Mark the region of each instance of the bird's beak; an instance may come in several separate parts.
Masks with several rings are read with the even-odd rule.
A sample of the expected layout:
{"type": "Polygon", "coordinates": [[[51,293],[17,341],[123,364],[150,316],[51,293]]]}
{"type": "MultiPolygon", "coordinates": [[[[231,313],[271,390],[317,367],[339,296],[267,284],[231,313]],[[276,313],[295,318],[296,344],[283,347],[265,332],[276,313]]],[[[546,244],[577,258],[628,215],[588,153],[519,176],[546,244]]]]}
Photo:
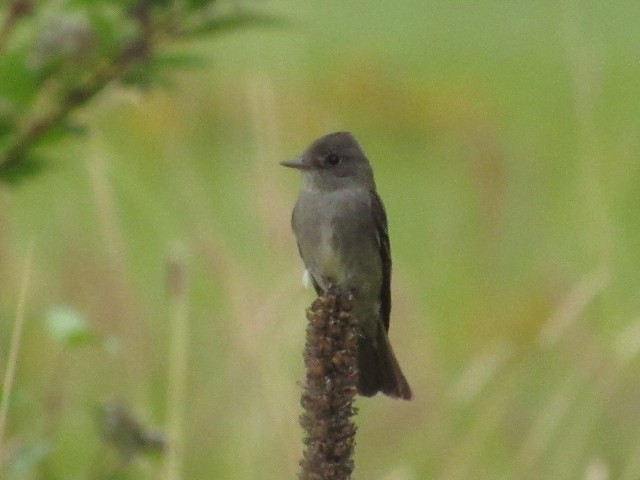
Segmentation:
{"type": "Polygon", "coordinates": [[[294,159],[280,162],[280,165],[291,168],[294,168],[300,170],[304,170],[309,169],[308,163],[304,162],[303,157],[299,157],[294,159]]]}

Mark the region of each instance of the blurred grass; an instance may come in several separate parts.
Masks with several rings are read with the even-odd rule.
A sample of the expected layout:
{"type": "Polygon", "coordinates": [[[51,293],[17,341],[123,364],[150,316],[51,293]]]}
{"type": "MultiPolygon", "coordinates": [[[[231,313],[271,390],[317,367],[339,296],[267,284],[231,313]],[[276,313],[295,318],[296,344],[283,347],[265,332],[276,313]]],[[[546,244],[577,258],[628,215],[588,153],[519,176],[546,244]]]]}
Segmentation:
{"type": "MultiPolygon", "coordinates": [[[[53,169],[16,189],[0,191],[0,367],[3,373],[27,240],[36,237],[27,319],[7,432],[22,461],[45,457],[20,471],[16,462],[3,466],[2,478],[97,478],[116,468],[99,439],[91,408],[100,401],[122,399],[148,424],[162,426],[167,413],[167,379],[170,326],[164,267],[172,244],[183,243],[190,253],[190,324],[186,408],[185,478],[294,478],[301,449],[297,422],[305,307],[311,299],[300,287],[301,268],[288,222],[299,180],[276,166],[322,133],[347,128],[356,134],[374,164],[379,190],[387,205],[394,258],[394,308],[391,337],[417,397],[405,405],[381,398],[360,401],[356,473],[359,478],[521,479],[632,479],[640,477],[639,360],[640,265],[639,122],[638,4],[631,2],[486,2],[404,2],[399,4],[340,2],[264,2],[265,9],[294,19],[294,28],[239,33],[187,46],[206,56],[211,68],[174,76],[172,88],[136,94],[114,88],[84,113],[90,133],[85,141],[60,147],[53,169]],[[81,313],[101,341],[77,348],[57,343],[47,333],[43,318],[57,304],[81,313]]],[[[161,463],[145,458],[128,467],[124,478],[156,478],[161,463]]]]}

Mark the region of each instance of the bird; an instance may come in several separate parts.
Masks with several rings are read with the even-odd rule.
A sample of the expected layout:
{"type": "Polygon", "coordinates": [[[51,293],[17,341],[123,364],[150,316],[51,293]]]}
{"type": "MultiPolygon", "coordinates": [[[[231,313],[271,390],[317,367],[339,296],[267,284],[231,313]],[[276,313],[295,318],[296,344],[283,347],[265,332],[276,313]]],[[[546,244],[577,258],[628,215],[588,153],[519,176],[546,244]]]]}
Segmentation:
{"type": "Polygon", "coordinates": [[[357,364],[358,372],[357,390],[360,395],[370,397],[380,392],[392,398],[408,400],[412,398],[412,391],[401,369],[388,337],[391,308],[391,276],[392,264],[386,212],[382,201],[377,192],[371,165],[360,145],[351,133],[342,131],[328,134],[314,141],[298,158],[281,162],[283,166],[299,170],[302,177],[302,187],[293,209],[291,224],[306,271],[317,294],[321,295],[334,288],[349,292],[353,297],[351,314],[355,319],[358,332],[357,364]]]}

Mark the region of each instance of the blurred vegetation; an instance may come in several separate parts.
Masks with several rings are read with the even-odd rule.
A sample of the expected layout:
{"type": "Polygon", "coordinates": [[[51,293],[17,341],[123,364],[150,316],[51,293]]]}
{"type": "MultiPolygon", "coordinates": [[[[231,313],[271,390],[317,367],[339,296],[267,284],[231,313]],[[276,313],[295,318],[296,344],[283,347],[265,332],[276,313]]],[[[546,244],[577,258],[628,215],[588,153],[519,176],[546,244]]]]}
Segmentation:
{"type": "MultiPolygon", "coordinates": [[[[47,168],[16,183],[0,185],[0,372],[4,373],[30,242],[34,242],[24,327],[0,460],[1,478],[158,478],[164,457],[143,454],[124,464],[95,417],[100,405],[122,405],[142,432],[165,430],[171,411],[172,340],[176,318],[188,319],[183,429],[183,478],[295,478],[301,449],[298,417],[305,307],[312,297],[300,287],[301,268],[288,222],[299,181],[276,165],[327,131],[348,129],[356,135],[371,159],[388,212],[394,261],[393,309],[390,336],[416,396],[410,404],[380,398],[359,400],[356,476],[373,479],[635,479],[640,477],[640,288],[640,161],[640,70],[637,2],[439,2],[333,2],[280,1],[215,3],[226,16],[253,10],[291,21],[288,29],[237,29],[224,36],[204,35],[165,44],[155,55],[175,57],[157,68],[166,81],[147,83],[131,68],[135,86],[107,81],[86,107],[65,112],[63,134],[42,135],[23,158],[47,168]],[[166,279],[174,249],[183,249],[189,278],[187,301],[178,310],[166,279]]],[[[141,30],[134,15],[123,14],[127,1],[88,2],[36,2],[40,13],[25,15],[12,28],[11,41],[0,40],[0,71],[16,73],[0,76],[0,152],[9,153],[32,120],[48,113],[104,59],[114,59],[141,30]],[[47,41],[57,45],[54,51],[35,47],[47,41]],[[59,43],[67,30],[77,42],[59,43]]],[[[184,8],[204,9],[203,2],[176,2],[184,8]]],[[[160,13],[176,4],[150,1],[160,13]]]]}
{"type": "Polygon", "coordinates": [[[110,0],[98,2],[83,0],[41,3],[34,0],[8,0],[0,29],[0,53],[5,52],[0,63],[0,90],[3,94],[0,117],[0,181],[13,182],[28,174],[37,172],[41,167],[42,160],[34,150],[81,130],[79,124],[70,120],[70,114],[91,99],[113,81],[139,87],[162,83],[162,75],[170,68],[192,66],[199,63],[197,57],[176,51],[170,47],[197,37],[215,34],[232,27],[254,23],[273,23],[276,19],[237,11],[230,14],[219,8],[219,2],[208,0],[191,0],[180,2],[161,0],[110,0]],[[26,33],[15,32],[19,27],[26,33]]]}

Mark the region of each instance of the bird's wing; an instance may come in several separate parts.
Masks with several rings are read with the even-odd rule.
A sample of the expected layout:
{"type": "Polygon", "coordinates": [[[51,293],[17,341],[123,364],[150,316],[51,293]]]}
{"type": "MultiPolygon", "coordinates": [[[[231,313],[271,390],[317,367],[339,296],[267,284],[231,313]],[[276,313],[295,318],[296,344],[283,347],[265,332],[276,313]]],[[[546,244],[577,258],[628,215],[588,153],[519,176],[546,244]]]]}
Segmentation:
{"type": "Polygon", "coordinates": [[[371,191],[371,208],[374,224],[377,243],[382,266],[382,283],[380,295],[380,311],[384,327],[388,332],[390,319],[391,303],[391,291],[390,289],[392,264],[387,219],[385,209],[381,199],[375,191],[371,191]]]}
{"type": "MultiPolygon", "coordinates": [[[[312,274],[308,269],[306,265],[300,244],[296,237],[296,244],[298,249],[299,255],[305,264],[305,268],[307,273],[318,296],[324,293],[322,289],[312,274]]],[[[295,219],[298,206],[297,202],[293,210],[291,219],[291,223],[292,227],[294,227],[295,219]]],[[[295,234],[295,227],[293,229],[295,234]]]]}

